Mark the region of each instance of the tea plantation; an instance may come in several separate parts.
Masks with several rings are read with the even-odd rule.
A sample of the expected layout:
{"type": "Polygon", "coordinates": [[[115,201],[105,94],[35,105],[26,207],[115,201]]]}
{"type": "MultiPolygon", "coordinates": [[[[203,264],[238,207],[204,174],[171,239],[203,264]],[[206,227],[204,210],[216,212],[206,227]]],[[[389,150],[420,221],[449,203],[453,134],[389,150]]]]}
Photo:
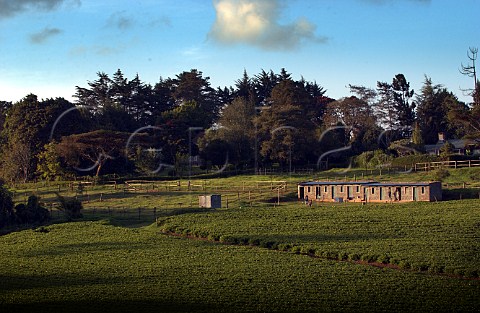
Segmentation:
{"type": "Polygon", "coordinates": [[[71,223],[52,225],[42,229],[12,233],[1,237],[0,300],[2,312],[101,311],[213,312],[254,311],[304,312],[329,311],[412,311],[431,311],[435,310],[476,311],[480,306],[480,281],[455,278],[353,264],[247,246],[237,246],[159,235],[155,226],[139,229],[116,227],[101,221],[71,223]]]}
{"type": "MultiPolygon", "coordinates": [[[[259,187],[249,190],[247,178],[245,184],[235,179],[215,180],[214,184],[237,187],[211,190],[230,197],[229,207],[215,210],[199,210],[194,201],[206,190],[193,191],[153,188],[136,192],[115,191],[110,194],[102,186],[88,190],[89,200],[84,203],[86,213],[82,220],[67,223],[53,211],[54,220],[48,225],[31,227],[0,236],[0,312],[261,312],[386,311],[405,312],[456,311],[471,312],[480,310],[480,200],[445,201],[436,203],[372,204],[316,204],[310,207],[294,200],[294,194],[291,190],[281,195],[280,205],[270,199],[280,191],[267,192],[259,187]],[[135,209],[129,214],[126,207],[135,209]]],[[[50,191],[37,187],[30,188],[50,201],[50,191]]],[[[22,199],[30,191],[24,189],[16,195],[22,199]]]]}

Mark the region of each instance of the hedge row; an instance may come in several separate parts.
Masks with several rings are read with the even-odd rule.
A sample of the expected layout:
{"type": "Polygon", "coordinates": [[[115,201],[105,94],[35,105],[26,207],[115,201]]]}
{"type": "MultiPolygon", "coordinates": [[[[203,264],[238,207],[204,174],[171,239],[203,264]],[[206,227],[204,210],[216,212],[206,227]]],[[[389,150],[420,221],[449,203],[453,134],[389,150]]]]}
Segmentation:
{"type": "Polygon", "coordinates": [[[476,269],[467,269],[448,267],[436,264],[423,264],[411,263],[405,260],[398,259],[385,254],[378,255],[376,254],[363,254],[333,251],[324,251],[317,247],[307,246],[290,243],[280,243],[266,239],[251,237],[237,237],[229,235],[224,235],[208,232],[210,231],[197,229],[192,230],[173,225],[169,225],[160,230],[165,233],[181,235],[187,237],[192,237],[232,245],[244,245],[255,246],[268,249],[287,252],[338,261],[384,265],[388,265],[394,268],[419,272],[426,272],[434,274],[442,274],[453,275],[468,278],[480,278],[480,271],[476,269]]]}

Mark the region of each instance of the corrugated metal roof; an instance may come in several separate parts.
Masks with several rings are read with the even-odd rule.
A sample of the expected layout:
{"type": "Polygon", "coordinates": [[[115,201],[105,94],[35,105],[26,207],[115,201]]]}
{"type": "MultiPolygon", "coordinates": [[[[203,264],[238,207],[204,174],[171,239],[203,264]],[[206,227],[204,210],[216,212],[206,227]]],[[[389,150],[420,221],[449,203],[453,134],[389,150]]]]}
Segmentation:
{"type": "Polygon", "coordinates": [[[409,182],[405,183],[399,182],[382,182],[380,183],[376,183],[368,184],[368,186],[379,187],[388,187],[397,186],[395,187],[404,186],[428,186],[432,183],[424,182],[409,182]]]}
{"type": "Polygon", "coordinates": [[[372,183],[378,183],[374,181],[311,181],[309,182],[303,182],[298,184],[304,186],[321,185],[364,185],[372,183]]]}
{"type": "Polygon", "coordinates": [[[320,186],[331,185],[357,185],[377,187],[406,186],[428,186],[434,182],[387,182],[365,181],[348,181],[350,182],[342,181],[311,181],[309,182],[303,182],[298,184],[301,186],[315,186],[322,185],[320,186]]]}

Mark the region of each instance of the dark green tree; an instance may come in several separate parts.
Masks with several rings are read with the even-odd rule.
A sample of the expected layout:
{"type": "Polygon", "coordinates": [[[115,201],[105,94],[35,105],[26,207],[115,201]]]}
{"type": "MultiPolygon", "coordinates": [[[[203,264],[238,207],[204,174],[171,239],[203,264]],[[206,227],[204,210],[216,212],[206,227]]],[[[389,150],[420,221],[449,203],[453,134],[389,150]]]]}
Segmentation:
{"type": "MultiPolygon", "coordinates": [[[[206,122],[202,123],[210,126],[217,117],[222,104],[218,102],[215,94],[215,90],[210,86],[209,77],[203,77],[203,73],[195,69],[190,70],[192,71],[179,73],[173,81],[173,96],[176,106],[180,106],[193,101],[197,104],[201,118],[206,122]]],[[[191,127],[201,126],[191,124],[191,127]]]]}
{"type": "Polygon", "coordinates": [[[462,108],[457,99],[452,93],[447,91],[442,85],[434,85],[429,77],[426,76],[424,83],[419,93],[416,98],[417,108],[417,119],[423,139],[424,143],[429,144],[435,144],[438,140],[438,133],[442,132],[449,138],[458,136],[461,132],[456,126],[449,121],[448,116],[452,110],[459,112],[462,108]]]}
{"type": "MultiPolygon", "coordinates": [[[[99,130],[91,132],[66,136],[56,145],[56,149],[59,155],[64,161],[68,165],[72,168],[80,172],[87,173],[94,171],[97,177],[107,163],[117,163],[114,161],[120,161],[119,163],[126,167],[127,152],[134,154],[136,150],[133,145],[130,147],[126,146],[132,133],[119,132],[103,130],[99,130]]],[[[135,139],[136,145],[147,145],[148,137],[146,134],[136,134],[135,139]]],[[[118,168],[114,172],[119,172],[122,170],[118,168]]]]}
{"type": "Polygon", "coordinates": [[[161,125],[164,130],[161,133],[162,150],[166,159],[169,164],[175,164],[175,159],[177,154],[187,155],[191,153],[196,156],[198,149],[196,143],[197,136],[210,126],[209,121],[205,118],[203,109],[194,101],[187,101],[170,110],[163,112],[156,125],[161,125]]]}
{"type": "Polygon", "coordinates": [[[272,91],[274,87],[278,84],[279,80],[278,76],[271,70],[268,72],[262,69],[262,71],[253,78],[253,84],[256,91],[257,99],[257,106],[267,106],[271,104],[267,101],[271,96],[272,91]]]}
{"type": "Polygon", "coordinates": [[[64,135],[80,132],[85,128],[85,123],[79,111],[69,102],[63,98],[49,99],[38,101],[37,96],[30,94],[12,106],[8,111],[2,134],[4,141],[3,158],[2,156],[4,177],[11,181],[19,179],[24,181],[30,178],[34,171],[37,165],[37,155],[51,139],[58,139],[64,135]]]}
{"type": "Polygon", "coordinates": [[[235,84],[235,88],[234,97],[237,98],[239,97],[244,99],[248,101],[250,100],[254,100],[256,98],[255,91],[252,81],[249,77],[245,69],[243,75],[242,79],[240,79],[236,80],[235,84]]]}
{"type": "Polygon", "coordinates": [[[11,192],[9,191],[2,180],[0,180],[0,228],[12,224],[14,221],[14,205],[11,192]]]}
{"type": "Polygon", "coordinates": [[[223,162],[225,162],[227,155],[226,151],[229,151],[228,159],[231,164],[239,165],[252,164],[254,156],[255,132],[254,117],[255,119],[255,109],[253,101],[248,101],[242,97],[238,97],[231,103],[226,106],[222,111],[220,119],[218,121],[218,128],[208,130],[202,140],[202,152],[206,147],[210,152],[212,148],[211,142],[216,141],[217,146],[224,143],[228,144],[228,150],[220,151],[223,156],[223,162]]]}
{"type": "Polygon", "coordinates": [[[317,152],[315,148],[317,145],[315,133],[317,126],[312,120],[307,118],[309,108],[313,106],[314,100],[305,89],[303,84],[289,79],[285,79],[272,89],[272,94],[268,101],[272,104],[268,109],[264,109],[256,120],[259,139],[261,143],[260,150],[260,154],[267,161],[279,162],[284,165],[291,163],[305,163],[314,161],[317,152]]]}
{"type": "Polygon", "coordinates": [[[408,133],[412,129],[415,118],[415,105],[411,100],[415,91],[410,89],[410,83],[408,82],[403,74],[397,74],[393,79],[391,84],[384,82],[377,82],[377,89],[379,100],[377,107],[382,114],[381,123],[385,125],[386,129],[397,130],[403,133],[408,133]]]}
{"type": "Polygon", "coordinates": [[[53,180],[61,177],[65,175],[65,170],[61,163],[60,157],[57,152],[56,147],[56,142],[52,141],[44,146],[44,148],[38,155],[37,173],[44,179],[49,180],[53,180]]]}
{"type": "MultiPolygon", "coordinates": [[[[112,90],[112,81],[107,73],[101,72],[97,72],[98,79],[94,81],[89,81],[88,84],[89,88],[87,88],[76,86],[76,92],[74,96],[78,99],[77,102],[78,104],[87,106],[95,111],[100,109],[107,105],[114,103],[113,93],[116,92],[118,93],[118,89],[116,90],[112,90]]],[[[123,79],[123,73],[122,76],[123,79]]]]}

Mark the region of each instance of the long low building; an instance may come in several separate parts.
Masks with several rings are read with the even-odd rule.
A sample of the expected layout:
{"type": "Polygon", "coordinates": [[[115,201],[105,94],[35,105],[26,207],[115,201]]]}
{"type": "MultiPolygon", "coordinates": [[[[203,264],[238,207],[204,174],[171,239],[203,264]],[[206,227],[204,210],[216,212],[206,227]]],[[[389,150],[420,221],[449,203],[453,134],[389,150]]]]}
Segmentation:
{"type": "Polygon", "coordinates": [[[442,200],[442,189],[441,182],[387,182],[365,181],[311,181],[309,182],[303,182],[298,184],[298,198],[302,200],[329,202],[341,202],[345,201],[360,202],[400,202],[423,201],[438,201],[442,200]]]}

